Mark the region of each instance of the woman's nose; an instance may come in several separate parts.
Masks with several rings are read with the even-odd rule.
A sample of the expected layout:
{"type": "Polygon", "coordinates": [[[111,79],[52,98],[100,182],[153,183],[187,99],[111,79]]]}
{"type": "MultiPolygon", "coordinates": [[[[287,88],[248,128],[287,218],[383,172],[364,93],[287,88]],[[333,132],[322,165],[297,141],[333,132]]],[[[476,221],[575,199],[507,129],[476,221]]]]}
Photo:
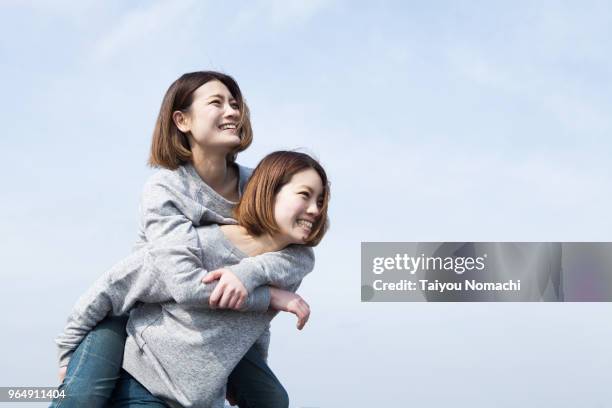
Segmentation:
{"type": "Polygon", "coordinates": [[[226,104],[225,112],[225,116],[228,117],[232,117],[237,118],[239,115],[239,109],[235,107],[230,104],[226,104]]]}
{"type": "Polygon", "coordinates": [[[319,206],[317,202],[311,202],[308,207],[307,210],[307,212],[309,215],[318,216],[320,212],[320,210],[319,206]]]}

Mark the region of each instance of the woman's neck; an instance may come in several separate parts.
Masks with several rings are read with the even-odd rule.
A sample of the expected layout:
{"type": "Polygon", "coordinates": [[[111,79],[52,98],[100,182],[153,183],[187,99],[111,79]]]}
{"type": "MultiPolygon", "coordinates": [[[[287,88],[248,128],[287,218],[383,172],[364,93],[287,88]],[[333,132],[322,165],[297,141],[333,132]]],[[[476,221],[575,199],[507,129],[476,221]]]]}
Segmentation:
{"type": "Polygon", "coordinates": [[[269,252],[273,252],[281,250],[286,247],[289,243],[267,234],[263,234],[259,236],[254,236],[247,231],[244,227],[237,225],[222,225],[220,228],[224,234],[236,247],[249,256],[254,256],[269,252]]]}
{"type": "Polygon", "coordinates": [[[196,171],[205,183],[222,196],[232,201],[237,201],[238,197],[238,175],[234,168],[228,165],[226,154],[219,153],[217,154],[207,152],[205,153],[196,147],[192,149],[192,162],[196,171]]]}

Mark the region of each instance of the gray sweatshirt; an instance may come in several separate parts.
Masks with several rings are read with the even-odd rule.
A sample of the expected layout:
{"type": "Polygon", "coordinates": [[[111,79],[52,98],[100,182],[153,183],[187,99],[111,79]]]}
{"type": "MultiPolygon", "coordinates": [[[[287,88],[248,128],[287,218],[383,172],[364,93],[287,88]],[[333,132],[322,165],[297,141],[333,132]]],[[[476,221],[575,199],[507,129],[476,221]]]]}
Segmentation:
{"type": "MultiPolygon", "coordinates": [[[[131,255],[121,261],[108,271],[78,300],[69,317],[63,333],[56,339],[59,349],[60,366],[67,365],[71,354],[87,334],[91,330],[110,313],[117,315],[124,314],[139,302],[158,303],[173,301],[180,304],[195,305],[201,308],[208,308],[208,299],[216,283],[205,285],[200,282],[208,270],[203,263],[204,255],[202,243],[195,227],[206,224],[235,224],[231,212],[235,204],[223,198],[204,182],[191,165],[184,165],[175,170],[162,169],[152,175],[145,185],[141,202],[141,224],[138,240],[131,255]]],[[[228,267],[241,279],[250,294],[243,311],[266,310],[269,303],[269,290],[264,285],[283,286],[298,283],[314,266],[314,255],[312,249],[304,246],[290,246],[282,250],[244,259],[228,267]]],[[[241,194],[252,170],[239,166],[239,191],[241,194]]],[[[270,334],[263,333],[258,346],[265,357],[270,334]]]]}
{"type": "MultiPolygon", "coordinates": [[[[266,331],[270,321],[275,315],[274,311],[262,312],[239,312],[228,310],[212,310],[171,301],[160,304],[142,304],[132,310],[127,326],[128,337],[126,341],[123,368],[152,393],[164,399],[172,406],[212,408],[223,407],[225,398],[225,387],[229,374],[249,349],[266,331]]],[[[197,228],[202,243],[204,256],[202,260],[204,267],[211,270],[227,265],[236,264],[247,257],[227,239],[217,224],[197,228]]],[[[289,278],[280,288],[295,291],[300,283],[289,278]]]]}

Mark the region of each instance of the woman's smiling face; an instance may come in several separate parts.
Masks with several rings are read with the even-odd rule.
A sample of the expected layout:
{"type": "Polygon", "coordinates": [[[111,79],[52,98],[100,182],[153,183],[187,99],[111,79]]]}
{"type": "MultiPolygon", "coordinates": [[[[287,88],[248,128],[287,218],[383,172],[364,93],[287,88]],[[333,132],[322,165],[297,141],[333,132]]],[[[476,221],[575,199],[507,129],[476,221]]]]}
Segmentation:
{"type": "Polygon", "coordinates": [[[274,218],[280,230],[277,236],[288,244],[303,244],[310,235],[313,228],[313,224],[319,219],[323,198],[323,186],[321,178],[314,169],[310,168],[294,174],[289,182],[282,187],[276,195],[274,207],[274,218]]]}
{"type": "Polygon", "coordinates": [[[187,134],[192,148],[194,144],[204,149],[218,148],[223,150],[233,148],[241,142],[237,127],[240,115],[238,103],[224,84],[215,79],[204,84],[194,91],[192,104],[186,112],[176,111],[173,117],[177,126],[182,132],[187,134]]]}

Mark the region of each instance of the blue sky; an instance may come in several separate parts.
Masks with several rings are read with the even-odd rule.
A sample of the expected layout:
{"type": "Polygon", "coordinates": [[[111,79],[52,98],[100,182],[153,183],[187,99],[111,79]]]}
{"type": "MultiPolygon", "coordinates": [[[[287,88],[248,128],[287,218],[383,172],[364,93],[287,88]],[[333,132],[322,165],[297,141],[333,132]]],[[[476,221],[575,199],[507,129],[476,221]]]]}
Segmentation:
{"type": "Polygon", "coordinates": [[[274,324],[270,361],[290,392],[294,406],[380,406],[410,402],[420,406],[489,406],[500,394],[510,394],[496,406],[603,406],[612,395],[605,385],[612,359],[606,349],[612,337],[609,305],[360,304],[359,297],[359,250],[361,241],[492,240],[549,241],[610,240],[610,159],[612,116],[611,6],[605,1],[421,2],[278,1],[220,2],[198,1],[8,1],[0,4],[1,108],[4,130],[0,142],[4,157],[0,177],[3,187],[3,285],[0,295],[5,333],[0,384],[53,385],[55,380],[55,350],[52,340],[79,294],[100,274],[129,251],[136,235],[139,190],[150,171],[145,165],[152,127],[163,95],[170,83],[184,72],[213,68],[235,76],[251,108],[256,141],[238,160],[251,167],[266,153],[279,148],[304,148],[321,159],[332,179],[331,231],[317,251],[317,268],[300,289],[314,311],[308,328],[298,334],[290,317],[281,315],[274,324]]]}

